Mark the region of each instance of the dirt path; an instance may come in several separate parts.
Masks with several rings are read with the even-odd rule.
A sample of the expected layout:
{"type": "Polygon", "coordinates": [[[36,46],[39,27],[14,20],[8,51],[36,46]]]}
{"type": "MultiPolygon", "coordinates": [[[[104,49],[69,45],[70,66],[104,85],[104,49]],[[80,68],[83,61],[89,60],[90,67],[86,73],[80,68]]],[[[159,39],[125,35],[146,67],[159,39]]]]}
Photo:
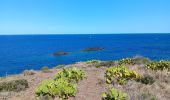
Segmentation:
{"type": "MultiPolygon", "coordinates": [[[[93,66],[90,67],[83,63],[78,63],[80,64],[74,64],[79,68],[81,68],[85,70],[87,74],[87,78],[85,79],[84,79],[78,83],[78,94],[77,92],[76,97],[72,97],[68,99],[70,100],[101,100],[102,94],[102,93],[106,91],[107,84],[105,82],[104,75],[106,68],[97,68],[93,66]]],[[[35,94],[35,90],[40,83],[45,79],[52,79],[56,74],[59,70],[53,69],[50,70],[53,72],[49,73],[46,73],[38,72],[37,71],[35,75],[24,76],[23,74],[11,77],[12,78],[17,78],[15,79],[23,78],[27,80],[28,80],[29,84],[29,88],[24,91],[11,93],[10,91],[10,94],[8,93],[3,94],[3,97],[0,93],[0,100],[2,99],[3,100],[36,100],[35,94]]]]}
{"type": "Polygon", "coordinates": [[[105,90],[106,92],[106,87],[107,87],[104,80],[104,76],[105,68],[98,68],[92,67],[89,67],[85,68],[85,69],[87,73],[87,79],[85,79],[78,83],[78,92],[75,98],[70,98],[70,100],[101,100],[102,94],[105,90]]]}
{"type": "MultiPolygon", "coordinates": [[[[152,84],[147,85],[131,80],[128,81],[126,85],[122,86],[116,85],[118,84],[110,85],[106,84],[104,76],[107,67],[103,67],[97,68],[95,66],[89,65],[83,62],[78,62],[78,63],[69,66],[74,66],[78,68],[81,68],[85,70],[87,74],[87,78],[82,80],[77,84],[78,90],[76,97],[69,97],[69,100],[101,100],[103,92],[105,92],[109,90],[109,88],[114,87],[118,89],[118,90],[122,90],[126,92],[130,95],[131,99],[132,100],[143,100],[138,98],[148,97],[146,98],[148,100],[147,98],[156,98],[159,100],[170,100],[169,97],[170,91],[170,77],[169,72],[165,71],[156,71],[158,72],[148,71],[140,68],[140,71],[137,66],[130,66],[131,69],[138,71],[138,69],[140,73],[147,74],[148,76],[148,72],[155,80],[156,81],[152,84]]],[[[49,69],[52,71],[49,73],[44,73],[40,71],[35,71],[37,72],[33,75],[26,75],[22,74],[10,76],[1,80],[20,79],[26,79],[29,83],[29,89],[28,87],[25,91],[15,92],[0,92],[0,100],[36,100],[35,94],[35,90],[37,87],[42,81],[42,80],[49,79],[53,79],[56,74],[63,69],[49,69]]],[[[56,97],[55,100],[59,100],[56,97]]]]}

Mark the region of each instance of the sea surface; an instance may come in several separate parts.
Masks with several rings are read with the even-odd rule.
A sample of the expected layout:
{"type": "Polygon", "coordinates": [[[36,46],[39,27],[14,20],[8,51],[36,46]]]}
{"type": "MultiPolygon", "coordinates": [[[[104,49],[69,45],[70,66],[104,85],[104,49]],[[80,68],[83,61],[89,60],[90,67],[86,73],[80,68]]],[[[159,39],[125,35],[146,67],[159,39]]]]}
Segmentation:
{"type": "Polygon", "coordinates": [[[132,57],[138,55],[148,57],[153,60],[162,60],[160,59],[170,60],[170,34],[101,34],[92,35],[89,34],[85,35],[4,35],[0,36],[0,76],[4,76],[7,75],[20,73],[27,69],[33,69],[38,70],[42,68],[40,67],[47,66],[51,68],[57,65],[62,64],[69,64],[74,63],[80,61],[84,61],[92,59],[107,60],[114,60],[119,59],[125,57],[132,57]],[[90,47],[104,47],[105,49],[101,51],[87,52],[82,52],[82,49],[88,48],[90,47]],[[69,55],[61,56],[53,56],[53,53],[59,51],[65,51],[70,53],[69,55]]]}

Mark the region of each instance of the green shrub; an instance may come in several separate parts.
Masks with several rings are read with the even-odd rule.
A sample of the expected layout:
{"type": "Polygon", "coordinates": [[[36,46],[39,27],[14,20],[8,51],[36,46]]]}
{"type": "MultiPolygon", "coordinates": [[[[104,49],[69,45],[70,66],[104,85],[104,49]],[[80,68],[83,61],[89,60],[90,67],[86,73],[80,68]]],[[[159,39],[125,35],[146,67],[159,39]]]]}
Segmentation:
{"type": "Polygon", "coordinates": [[[0,77],[0,81],[6,78],[4,77],[0,77]]]}
{"type": "Polygon", "coordinates": [[[38,86],[35,92],[37,96],[43,96],[48,95],[49,96],[53,96],[53,93],[51,93],[48,86],[49,84],[53,84],[54,82],[54,80],[45,80],[41,83],[42,84],[38,86]]]}
{"type": "Polygon", "coordinates": [[[41,68],[42,72],[46,73],[50,72],[52,71],[50,71],[48,66],[44,66],[43,68],[42,66],[42,70],[41,68]]]}
{"type": "Polygon", "coordinates": [[[66,66],[64,65],[59,65],[55,67],[56,69],[63,68],[66,66]]]}
{"type": "Polygon", "coordinates": [[[99,60],[90,60],[86,62],[86,63],[91,65],[97,67],[97,68],[101,66],[100,65],[101,61],[99,60]]]}
{"type": "Polygon", "coordinates": [[[66,78],[59,78],[61,79],[53,80],[44,80],[41,85],[37,88],[35,94],[36,92],[36,94],[39,98],[43,98],[44,96],[55,98],[53,97],[57,96],[62,99],[66,99],[71,96],[75,96],[77,92],[77,88],[76,84],[70,83],[69,82],[66,78]]]}
{"type": "Polygon", "coordinates": [[[143,93],[139,95],[138,96],[137,100],[157,100],[157,97],[154,95],[148,92],[144,92],[146,93],[143,93]]]}
{"type": "Polygon", "coordinates": [[[78,82],[79,81],[86,77],[85,71],[80,69],[78,69],[75,67],[71,68],[62,69],[64,70],[60,72],[55,76],[55,80],[56,80],[63,77],[68,78],[70,82],[71,81],[78,82]]]}
{"type": "Polygon", "coordinates": [[[35,92],[38,98],[43,99],[41,98],[48,97],[45,99],[49,100],[50,97],[53,98],[57,96],[62,99],[68,99],[68,97],[73,96],[75,96],[77,92],[77,87],[76,82],[80,81],[81,80],[86,76],[84,71],[80,69],[78,69],[75,67],[71,68],[63,69],[63,71],[59,72],[56,76],[54,80],[47,80],[43,81],[41,85],[37,88],[35,92]]]}
{"type": "Polygon", "coordinates": [[[24,73],[23,71],[24,76],[27,76],[36,74],[36,71],[32,70],[24,70],[24,73]]]}
{"type": "Polygon", "coordinates": [[[166,70],[170,71],[170,61],[166,61],[162,60],[158,62],[152,62],[146,65],[147,68],[153,70],[161,70],[168,69],[166,70]]]}
{"type": "Polygon", "coordinates": [[[123,65],[119,65],[121,66],[114,66],[107,69],[105,74],[106,78],[106,82],[109,84],[113,82],[115,80],[120,84],[122,85],[126,83],[127,80],[135,80],[141,77],[141,75],[135,71],[131,70],[127,67],[123,65]]]}
{"type": "Polygon", "coordinates": [[[104,100],[126,100],[128,98],[128,94],[122,91],[120,91],[114,88],[113,88],[108,92],[110,93],[105,93],[107,92],[103,93],[103,97],[102,95],[103,99],[104,100]]]}
{"type": "Polygon", "coordinates": [[[98,68],[102,66],[105,67],[109,67],[115,65],[115,61],[108,61],[94,60],[90,60],[85,62],[88,64],[94,66],[98,68]]]}
{"type": "Polygon", "coordinates": [[[118,61],[119,65],[120,65],[133,64],[133,62],[131,58],[124,58],[118,61]]]}
{"type": "Polygon", "coordinates": [[[145,84],[153,84],[155,82],[154,78],[149,75],[144,75],[144,76],[138,79],[137,81],[142,83],[145,84]]]}
{"type": "Polygon", "coordinates": [[[114,64],[115,66],[115,61],[101,61],[100,64],[100,66],[109,67],[113,66],[114,64]]]}
{"type": "Polygon", "coordinates": [[[87,64],[91,64],[100,63],[102,61],[98,60],[90,60],[86,61],[87,64]]]}
{"type": "Polygon", "coordinates": [[[142,64],[146,65],[144,64],[148,64],[152,61],[150,59],[143,57],[135,57],[133,58],[124,58],[120,60],[118,60],[119,65],[121,65],[132,64],[130,65],[138,64],[138,65],[142,64]]]}
{"type": "Polygon", "coordinates": [[[152,61],[148,58],[142,57],[136,57],[132,58],[133,65],[134,64],[138,64],[139,65],[144,64],[145,65],[150,63],[152,61]]]}
{"type": "Polygon", "coordinates": [[[28,81],[24,79],[18,79],[18,80],[4,81],[6,82],[1,81],[3,82],[0,82],[0,92],[3,91],[20,91],[24,90],[29,87],[28,85],[28,81]]]}

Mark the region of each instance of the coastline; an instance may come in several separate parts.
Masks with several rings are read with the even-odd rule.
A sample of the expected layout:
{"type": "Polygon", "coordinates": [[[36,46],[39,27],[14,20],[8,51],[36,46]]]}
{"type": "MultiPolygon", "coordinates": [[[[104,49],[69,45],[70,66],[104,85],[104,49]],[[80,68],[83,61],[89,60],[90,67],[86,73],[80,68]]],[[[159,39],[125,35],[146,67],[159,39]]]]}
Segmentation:
{"type": "Polygon", "coordinates": [[[32,70],[28,70],[20,74],[16,75],[12,75],[2,79],[1,77],[0,82],[0,83],[4,81],[16,80],[21,79],[25,79],[28,81],[29,87],[22,91],[16,92],[9,92],[11,91],[5,92],[0,92],[0,99],[5,100],[32,100],[36,100],[37,98],[35,95],[35,91],[38,86],[42,83],[42,81],[47,79],[49,80],[54,79],[57,73],[61,72],[65,66],[66,70],[68,68],[72,68],[73,66],[79,69],[83,69],[86,72],[87,78],[84,79],[77,84],[78,88],[77,87],[78,91],[75,97],[69,97],[68,100],[83,100],[95,98],[95,100],[99,100],[102,98],[102,94],[110,89],[111,89],[112,85],[108,85],[105,81],[105,74],[106,70],[112,66],[119,66],[116,64],[125,63],[127,67],[136,71],[142,74],[148,74],[154,77],[155,82],[153,84],[149,85],[141,84],[140,82],[130,81],[123,87],[120,86],[115,84],[114,87],[115,87],[120,90],[126,91],[127,92],[126,88],[130,89],[128,93],[129,96],[132,97],[136,98],[141,95],[145,92],[147,91],[151,94],[144,94],[147,95],[151,95],[148,97],[152,96],[156,97],[158,100],[162,99],[167,100],[170,98],[168,95],[170,91],[169,92],[170,79],[168,78],[170,75],[166,70],[160,71],[145,70],[145,63],[148,63],[149,60],[147,60],[144,58],[138,60],[135,60],[137,64],[130,64],[129,60],[128,59],[124,59],[113,61],[106,61],[94,60],[83,62],[78,62],[74,64],[66,65],[61,65],[57,67],[52,69],[48,69],[47,67],[43,67],[42,70],[36,71],[32,70]],[[164,88],[163,87],[157,85],[161,84],[164,88]],[[158,91],[158,90],[163,92],[155,92],[158,91]],[[134,92],[138,90],[140,90],[138,92],[134,92]],[[103,63],[98,63],[98,62],[102,62],[103,63]],[[166,77],[167,78],[169,79],[167,81],[166,77]]]}
{"type": "Polygon", "coordinates": [[[136,55],[139,55],[146,56],[153,60],[170,59],[170,52],[169,54],[170,46],[170,40],[169,42],[170,35],[158,34],[152,35],[154,34],[147,34],[141,35],[137,34],[127,35],[121,34],[117,35],[103,35],[105,34],[99,35],[94,34],[92,35],[48,35],[40,36],[42,35],[28,36],[22,36],[24,35],[18,36],[0,36],[0,53],[1,51],[0,60],[1,60],[0,67],[0,76],[6,75],[6,73],[9,74],[15,74],[23,72],[26,69],[33,69],[37,70],[41,69],[42,66],[47,66],[51,68],[56,65],[65,64],[69,64],[80,61],[93,60],[91,59],[108,60],[114,60],[123,58],[128,57],[132,57],[136,55]],[[86,48],[90,48],[91,47],[99,47],[106,48],[103,50],[97,51],[86,53],[80,51],[86,48]],[[59,56],[53,56],[53,52],[54,53],[58,51],[62,51],[69,52],[71,53],[68,55],[57,57],[59,56]],[[66,44],[68,45],[63,45],[66,44]]]}

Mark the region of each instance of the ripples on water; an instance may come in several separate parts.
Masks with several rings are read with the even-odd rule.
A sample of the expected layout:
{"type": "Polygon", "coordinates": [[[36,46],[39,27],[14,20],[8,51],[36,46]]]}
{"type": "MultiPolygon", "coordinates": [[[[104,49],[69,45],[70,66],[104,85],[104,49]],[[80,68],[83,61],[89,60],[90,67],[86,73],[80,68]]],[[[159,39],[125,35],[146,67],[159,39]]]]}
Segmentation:
{"type": "Polygon", "coordinates": [[[39,69],[43,66],[47,66],[52,67],[59,64],[68,64],[73,63],[79,61],[83,61],[93,59],[108,60],[112,60],[119,59],[125,57],[131,57],[136,55],[140,55],[148,57],[154,60],[166,59],[170,60],[170,34],[134,34],[129,35],[125,34],[120,35],[116,34],[117,35],[40,35],[6,36],[0,36],[0,76],[2,76],[6,74],[14,74],[19,73],[26,69],[39,69]],[[81,52],[81,50],[90,47],[104,47],[105,49],[106,50],[91,52],[81,52]],[[66,56],[54,57],[52,54],[57,51],[62,51],[71,52],[71,54],[66,56]]]}

